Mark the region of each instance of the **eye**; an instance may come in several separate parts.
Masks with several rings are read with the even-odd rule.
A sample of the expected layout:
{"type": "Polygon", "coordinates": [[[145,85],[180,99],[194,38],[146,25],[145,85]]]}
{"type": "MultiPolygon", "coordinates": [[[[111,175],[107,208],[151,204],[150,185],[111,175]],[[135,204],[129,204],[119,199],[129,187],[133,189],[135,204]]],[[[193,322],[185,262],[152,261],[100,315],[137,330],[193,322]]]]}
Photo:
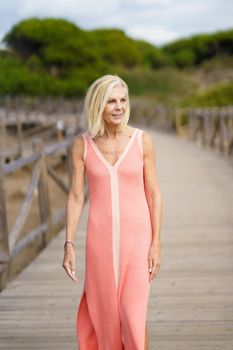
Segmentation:
{"type": "Polygon", "coordinates": [[[126,98],[123,98],[122,101],[125,102],[126,102],[126,98]]]}
{"type": "Polygon", "coordinates": [[[113,100],[109,100],[108,103],[113,103],[115,101],[113,100]]]}

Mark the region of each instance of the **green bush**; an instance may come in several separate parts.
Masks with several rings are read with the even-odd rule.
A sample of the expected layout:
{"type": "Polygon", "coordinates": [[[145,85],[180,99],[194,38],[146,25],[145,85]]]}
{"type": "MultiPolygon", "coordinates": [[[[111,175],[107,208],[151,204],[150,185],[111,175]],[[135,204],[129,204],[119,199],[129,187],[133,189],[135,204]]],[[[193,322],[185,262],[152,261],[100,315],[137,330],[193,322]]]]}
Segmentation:
{"type": "Polygon", "coordinates": [[[196,88],[196,83],[190,78],[186,75],[174,68],[162,68],[158,70],[152,70],[148,68],[147,69],[139,67],[129,71],[124,70],[119,68],[115,70],[115,73],[120,75],[127,83],[129,87],[130,93],[136,96],[145,95],[153,97],[156,100],[169,104],[176,103],[176,100],[188,95],[196,88]]]}
{"type": "Polygon", "coordinates": [[[218,104],[229,103],[232,90],[225,86],[215,88],[205,93],[194,93],[197,89],[197,85],[192,78],[196,73],[196,64],[203,70],[213,70],[212,60],[217,59],[221,60],[224,54],[224,63],[226,58],[232,58],[233,48],[233,30],[209,35],[200,35],[187,39],[180,40],[160,48],[141,40],[134,40],[125,35],[124,31],[117,29],[102,29],[86,31],[65,20],[48,18],[44,19],[31,18],[18,23],[5,35],[4,41],[7,45],[7,50],[0,50],[0,94],[52,96],[83,96],[87,88],[95,79],[105,74],[118,74],[128,83],[131,94],[138,96],[146,95],[165,103],[170,104],[177,103],[182,99],[183,103],[207,103],[218,104]],[[212,62],[208,67],[207,62],[212,62]]]}
{"type": "Polygon", "coordinates": [[[221,83],[204,91],[199,91],[196,93],[187,98],[182,101],[182,106],[190,106],[194,107],[196,106],[200,107],[217,106],[221,106],[232,105],[233,103],[233,82],[228,82],[230,83],[221,83]]]}
{"type": "Polygon", "coordinates": [[[64,76],[69,74],[72,69],[95,65],[101,60],[106,62],[111,65],[121,65],[127,67],[132,67],[140,63],[141,55],[138,45],[134,40],[126,36],[123,31],[116,29],[102,29],[91,31],[84,31],[67,21],[59,19],[41,19],[34,18],[22,21],[13,27],[4,37],[4,42],[26,62],[29,61],[30,66],[32,57],[37,58],[49,72],[56,67],[58,75],[64,76]]]}
{"type": "Polygon", "coordinates": [[[197,65],[205,61],[217,56],[228,55],[233,55],[233,29],[228,31],[220,32],[213,34],[209,34],[197,35],[190,37],[192,38],[178,40],[170,44],[165,45],[163,48],[165,52],[169,55],[174,64],[181,68],[186,66],[197,65]]]}
{"type": "Polygon", "coordinates": [[[147,41],[140,40],[136,40],[137,44],[141,54],[141,64],[146,66],[150,68],[159,68],[170,65],[171,61],[169,57],[164,51],[164,50],[158,48],[153,45],[146,42],[147,41]]]}

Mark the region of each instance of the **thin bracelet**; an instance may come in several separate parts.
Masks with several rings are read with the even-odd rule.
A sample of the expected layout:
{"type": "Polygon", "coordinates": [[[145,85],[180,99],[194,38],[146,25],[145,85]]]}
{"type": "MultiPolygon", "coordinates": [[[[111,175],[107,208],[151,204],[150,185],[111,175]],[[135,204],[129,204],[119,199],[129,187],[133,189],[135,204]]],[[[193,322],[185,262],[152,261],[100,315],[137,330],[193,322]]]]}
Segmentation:
{"type": "Polygon", "coordinates": [[[67,243],[71,243],[74,248],[74,245],[73,241],[69,240],[66,240],[64,244],[64,250],[66,247],[67,243]]]}

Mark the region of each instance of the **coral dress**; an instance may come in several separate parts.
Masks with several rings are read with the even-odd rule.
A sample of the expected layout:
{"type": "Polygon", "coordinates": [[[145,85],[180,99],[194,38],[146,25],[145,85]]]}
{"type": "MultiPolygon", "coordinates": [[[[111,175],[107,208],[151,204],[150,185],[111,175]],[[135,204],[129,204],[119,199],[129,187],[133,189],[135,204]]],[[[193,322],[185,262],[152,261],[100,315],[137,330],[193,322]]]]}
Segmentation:
{"type": "Polygon", "coordinates": [[[148,300],[150,287],[148,265],[148,252],[151,244],[152,234],[149,209],[145,194],[143,172],[142,129],[134,128],[132,135],[116,163],[112,165],[107,161],[88,132],[82,134],[84,142],[84,157],[89,189],[89,209],[87,225],[85,278],[84,285],[77,313],[77,337],[79,350],[144,350],[146,317],[148,300]]]}

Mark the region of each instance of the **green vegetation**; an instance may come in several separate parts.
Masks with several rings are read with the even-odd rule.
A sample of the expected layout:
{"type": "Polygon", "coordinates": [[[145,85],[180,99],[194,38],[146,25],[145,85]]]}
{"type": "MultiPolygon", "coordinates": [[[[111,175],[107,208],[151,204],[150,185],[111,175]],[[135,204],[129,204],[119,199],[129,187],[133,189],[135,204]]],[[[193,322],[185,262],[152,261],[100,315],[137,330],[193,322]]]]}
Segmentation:
{"type": "Polygon", "coordinates": [[[215,34],[209,34],[197,35],[187,39],[178,40],[173,43],[164,46],[164,50],[170,57],[173,63],[178,67],[182,68],[188,66],[198,65],[203,62],[218,56],[233,55],[233,30],[223,32],[219,32],[215,34]]]}
{"type": "Polygon", "coordinates": [[[136,68],[129,71],[121,70],[116,71],[127,83],[132,94],[136,96],[143,96],[145,95],[152,98],[162,103],[169,104],[175,104],[180,97],[184,98],[196,90],[197,85],[194,80],[189,78],[187,74],[183,73],[172,67],[158,69],[154,70],[142,68],[136,68]]]}
{"type": "Polygon", "coordinates": [[[199,91],[194,94],[183,100],[182,105],[185,106],[197,106],[202,107],[221,106],[232,105],[233,103],[233,86],[232,82],[227,82],[229,83],[221,83],[208,89],[203,91],[199,91]]]}
{"type": "MultiPolygon", "coordinates": [[[[3,38],[8,49],[0,51],[0,95],[9,94],[13,95],[68,96],[83,96],[87,88],[95,79],[104,74],[118,74],[128,83],[131,95],[148,97],[153,100],[172,105],[177,104],[181,105],[232,104],[232,89],[233,65],[232,61],[233,49],[233,30],[206,35],[200,35],[176,41],[161,48],[156,47],[142,40],[134,40],[125,35],[124,31],[117,29],[101,29],[90,31],[83,30],[70,22],[60,19],[42,19],[32,18],[17,23],[3,38]],[[222,74],[223,79],[210,79],[212,72],[216,72],[216,62],[222,62],[228,60],[227,68],[230,78],[226,78],[226,74],[222,74]]],[[[218,64],[217,76],[226,71],[226,66],[218,64]]]]}

